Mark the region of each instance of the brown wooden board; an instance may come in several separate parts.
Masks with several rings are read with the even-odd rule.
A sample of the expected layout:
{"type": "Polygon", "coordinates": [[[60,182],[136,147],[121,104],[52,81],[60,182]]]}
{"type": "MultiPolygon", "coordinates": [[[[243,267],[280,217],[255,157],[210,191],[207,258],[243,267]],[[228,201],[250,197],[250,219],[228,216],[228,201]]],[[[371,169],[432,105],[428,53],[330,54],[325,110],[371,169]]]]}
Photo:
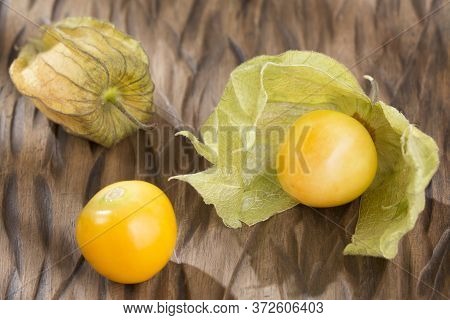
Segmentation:
{"type": "MultiPolygon", "coordinates": [[[[450,238],[449,137],[449,107],[450,6],[447,1],[398,0],[234,1],[212,0],[208,1],[82,0],[1,0],[0,9],[0,299],[220,299],[224,298],[295,299],[446,299],[450,296],[449,251],[450,238]],[[415,227],[401,242],[398,256],[392,261],[376,258],[341,255],[356,225],[358,203],[317,212],[300,205],[255,226],[235,230],[224,227],[213,206],[206,205],[193,188],[184,182],[166,180],[171,174],[201,169],[208,165],[196,156],[188,142],[179,137],[173,138],[174,129],[161,119],[157,131],[134,135],[109,150],[68,134],[59,126],[49,122],[31,103],[17,92],[8,76],[8,67],[28,37],[38,34],[37,25],[81,14],[108,20],[140,41],[149,55],[156,88],[156,103],[162,108],[169,108],[182,119],[183,124],[198,129],[218,102],[230,73],[240,62],[260,54],[277,54],[289,49],[314,50],[330,55],[348,66],[366,89],[362,76],[369,73],[378,81],[382,100],[398,108],[413,123],[436,140],[440,150],[441,166],[426,191],[426,206],[415,227]],[[178,242],[175,253],[167,267],[150,281],[137,285],[121,285],[104,280],[87,264],[76,249],[74,237],[74,221],[81,208],[94,193],[107,184],[125,179],[145,179],[166,190],[175,207],[179,226],[178,242]]],[[[161,118],[172,119],[160,110],[161,118]]]]}

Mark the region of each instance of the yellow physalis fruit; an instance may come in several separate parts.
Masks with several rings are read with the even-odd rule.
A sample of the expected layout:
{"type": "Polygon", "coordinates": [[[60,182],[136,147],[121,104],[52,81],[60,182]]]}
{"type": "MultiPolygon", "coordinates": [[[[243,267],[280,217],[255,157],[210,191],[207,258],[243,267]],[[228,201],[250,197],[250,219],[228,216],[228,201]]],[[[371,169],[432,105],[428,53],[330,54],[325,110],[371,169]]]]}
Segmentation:
{"type": "Polygon", "coordinates": [[[128,284],[143,282],[154,276],[168,263],[176,244],[177,226],[174,210],[170,201],[164,192],[155,185],[142,181],[122,181],[110,185],[99,191],[86,205],[80,213],[76,222],[76,237],[77,243],[84,257],[95,270],[112,281],[128,284]]]}
{"type": "Polygon", "coordinates": [[[280,145],[277,156],[277,169],[278,181],[285,192],[301,203],[314,207],[330,207],[342,205],[354,200],[367,190],[374,178],[377,170],[377,153],[375,145],[369,133],[363,125],[352,117],[343,113],[332,110],[315,110],[304,115],[295,121],[288,131],[284,141],[280,145]]]}
{"type": "Polygon", "coordinates": [[[96,142],[106,147],[110,147],[131,134],[139,127],[146,128],[151,127],[144,124],[150,120],[153,109],[153,94],[154,86],[150,76],[148,58],[139,42],[116,29],[112,24],[87,17],[71,17],[44,28],[41,38],[31,40],[22,49],[10,68],[10,75],[14,84],[23,95],[30,97],[38,109],[53,121],[61,125],[69,132],[96,142]]]}

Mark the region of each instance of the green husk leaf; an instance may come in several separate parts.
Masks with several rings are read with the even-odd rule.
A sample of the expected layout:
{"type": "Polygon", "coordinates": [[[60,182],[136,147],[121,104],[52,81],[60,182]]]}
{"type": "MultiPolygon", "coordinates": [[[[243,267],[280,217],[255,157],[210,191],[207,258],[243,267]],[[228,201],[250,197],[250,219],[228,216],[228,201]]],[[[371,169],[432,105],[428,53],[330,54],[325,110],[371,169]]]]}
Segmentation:
{"type": "Polygon", "coordinates": [[[372,102],[365,94],[352,74],[341,64],[329,57],[315,52],[289,51],[278,56],[261,56],[248,61],[236,68],[231,74],[220,103],[201,128],[202,143],[189,132],[179,133],[190,139],[198,152],[211,162],[212,167],[202,172],[172,177],[190,183],[203,197],[206,203],[214,205],[218,214],[227,226],[237,228],[243,224],[252,225],[294,206],[298,203],[280,188],[275,172],[275,158],[279,144],[292,123],[299,117],[308,112],[319,109],[335,110],[351,115],[363,123],[372,135],[379,155],[379,169],[373,184],[362,198],[359,219],[352,242],[345,250],[345,254],[359,254],[392,258],[396,253],[399,239],[413,227],[419,213],[423,209],[424,190],[438,166],[437,148],[433,140],[413,126],[397,111],[381,102],[372,102]]]}
{"type": "Polygon", "coordinates": [[[396,256],[398,248],[398,243],[402,236],[413,228],[420,212],[424,209],[425,201],[425,189],[438,167],[439,162],[437,146],[433,139],[425,134],[409,123],[407,119],[393,107],[387,105],[382,102],[378,102],[373,106],[373,110],[367,121],[373,128],[374,139],[379,157],[379,171],[370,189],[363,194],[360,207],[359,217],[355,233],[352,238],[352,243],[345,248],[344,254],[379,256],[390,259],[396,256]]]}

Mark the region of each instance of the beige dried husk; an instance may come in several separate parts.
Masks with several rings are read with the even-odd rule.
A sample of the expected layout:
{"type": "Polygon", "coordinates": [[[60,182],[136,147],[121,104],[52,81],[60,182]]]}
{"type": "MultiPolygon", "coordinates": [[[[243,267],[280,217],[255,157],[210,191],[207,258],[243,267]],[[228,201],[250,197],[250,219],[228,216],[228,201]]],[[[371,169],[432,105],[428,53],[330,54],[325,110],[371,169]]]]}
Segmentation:
{"type": "Polygon", "coordinates": [[[154,87],[148,68],[148,58],[139,42],[119,31],[112,24],[87,17],[78,18],[72,17],[43,28],[44,32],[40,38],[32,40],[22,48],[17,59],[10,66],[10,75],[17,89],[24,95],[30,97],[36,106],[40,110],[51,120],[61,125],[69,132],[89,139],[107,147],[112,146],[135,131],[138,126],[144,127],[151,117],[153,109],[152,99],[154,87]]]}

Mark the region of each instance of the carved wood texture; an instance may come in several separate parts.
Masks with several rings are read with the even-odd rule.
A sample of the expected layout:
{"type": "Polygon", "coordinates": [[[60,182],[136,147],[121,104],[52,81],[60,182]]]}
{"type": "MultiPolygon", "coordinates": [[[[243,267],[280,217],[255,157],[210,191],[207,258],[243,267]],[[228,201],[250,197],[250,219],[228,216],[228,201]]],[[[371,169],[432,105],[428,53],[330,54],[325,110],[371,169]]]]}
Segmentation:
{"type": "Polygon", "coordinates": [[[135,1],[39,0],[6,0],[0,8],[0,299],[175,299],[270,298],[409,299],[447,299],[450,294],[449,265],[450,226],[449,193],[449,101],[450,7],[448,1],[408,0],[309,0],[254,0],[250,1],[194,0],[135,1]],[[301,205],[255,226],[234,230],[224,227],[212,206],[205,205],[193,188],[182,182],[166,180],[174,172],[188,172],[205,166],[185,140],[173,137],[173,131],[162,118],[170,118],[161,110],[160,127],[149,136],[139,133],[108,150],[68,134],[60,127],[50,122],[14,89],[8,74],[8,68],[27,38],[38,33],[36,25],[80,15],[89,15],[111,21],[140,41],[150,56],[151,70],[157,89],[156,102],[180,117],[182,124],[198,128],[215,107],[230,73],[240,62],[260,54],[277,54],[289,49],[314,50],[330,55],[349,66],[360,81],[365,73],[371,75],[379,82],[382,100],[396,107],[421,129],[436,139],[440,148],[441,166],[427,190],[426,206],[415,227],[401,242],[398,256],[392,261],[377,258],[342,256],[342,250],[349,241],[356,222],[357,203],[322,212],[322,216],[301,205]],[[74,221],[81,208],[94,193],[107,184],[125,179],[145,179],[166,189],[176,209],[179,231],[176,253],[166,268],[150,281],[137,285],[119,285],[101,278],[84,260],[76,249],[74,238],[74,221]],[[434,9],[438,11],[417,23],[434,9]]]}

